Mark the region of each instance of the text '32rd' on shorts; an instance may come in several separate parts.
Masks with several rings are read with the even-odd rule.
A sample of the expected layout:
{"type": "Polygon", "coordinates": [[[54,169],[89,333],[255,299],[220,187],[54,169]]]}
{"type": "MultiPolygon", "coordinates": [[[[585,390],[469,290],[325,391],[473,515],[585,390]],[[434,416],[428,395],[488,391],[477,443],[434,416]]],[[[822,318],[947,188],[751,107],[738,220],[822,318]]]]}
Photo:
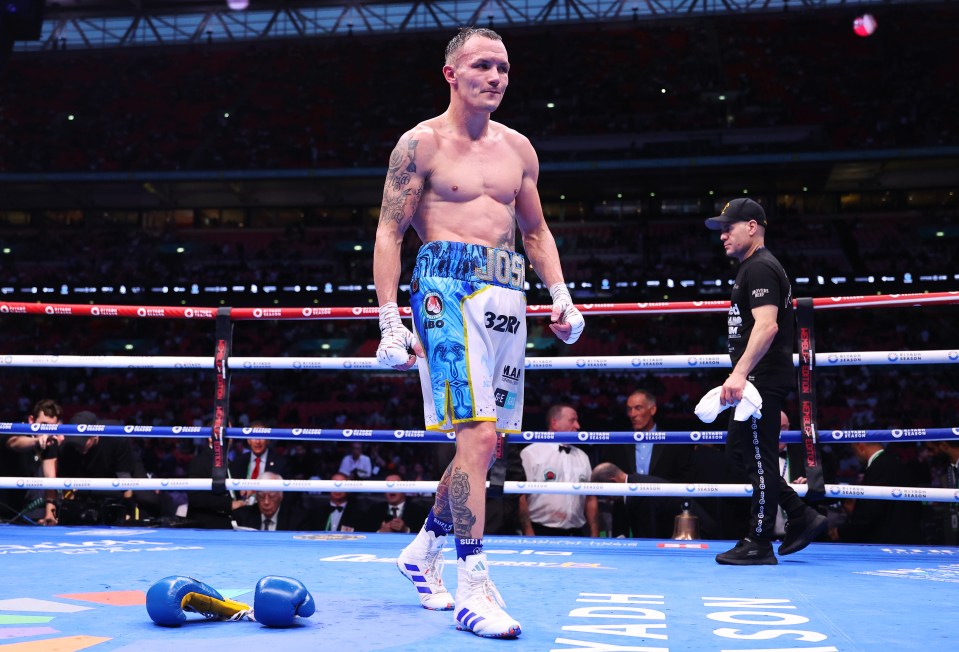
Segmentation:
{"type": "Polygon", "coordinates": [[[522,432],[526,338],[525,258],[516,252],[479,245],[445,241],[425,243],[419,250],[411,283],[411,303],[415,332],[425,350],[425,360],[420,363],[419,370],[424,399],[426,430],[452,431],[455,424],[479,421],[495,421],[497,431],[509,433],[522,432]]]}

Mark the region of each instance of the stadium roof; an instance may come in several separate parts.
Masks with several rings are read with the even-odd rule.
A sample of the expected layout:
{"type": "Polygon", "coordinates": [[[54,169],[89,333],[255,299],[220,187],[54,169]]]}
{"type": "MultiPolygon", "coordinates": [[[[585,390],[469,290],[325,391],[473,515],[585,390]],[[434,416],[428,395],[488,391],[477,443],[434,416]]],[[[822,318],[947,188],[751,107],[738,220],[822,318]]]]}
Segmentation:
{"type": "Polygon", "coordinates": [[[291,0],[55,0],[46,4],[46,18],[40,40],[16,44],[16,51],[54,50],[67,45],[72,49],[175,45],[206,41],[221,42],[274,38],[287,38],[434,30],[447,31],[465,25],[520,26],[681,18],[736,13],[797,12],[847,8],[858,13],[874,6],[917,4],[919,0],[523,0],[291,0]],[[246,10],[231,10],[227,3],[248,3],[246,10]]]}

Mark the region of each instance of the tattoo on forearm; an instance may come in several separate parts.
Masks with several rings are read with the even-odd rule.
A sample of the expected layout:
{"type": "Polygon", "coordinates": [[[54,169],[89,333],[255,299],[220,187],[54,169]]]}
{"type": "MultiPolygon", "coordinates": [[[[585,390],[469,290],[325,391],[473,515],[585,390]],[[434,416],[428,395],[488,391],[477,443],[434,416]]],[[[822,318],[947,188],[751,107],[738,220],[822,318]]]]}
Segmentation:
{"type": "Polygon", "coordinates": [[[516,212],[515,205],[507,205],[506,209],[510,217],[510,221],[506,231],[503,232],[497,239],[495,247],[511,251],[515,251],[516,217],[516,212]]]}
{"type": "Polygon", "coordinates": [[[452,522],[452,513],[449,498],[449,490],[452,465],[451,463],[445,471],[438,485],[436,495],[433,511],[435,517],[444,523],[448,523],[452,522]]]}
{"type": "Polygon", "coordinates": [[[477,519],[467,505],[467,501],[470,495],[469,475],[459,467],[452,470],[449,486],[450,496],[450,506],[452,511],[454,530],[455,535],[459,537],[470,537],[477,519]]]}
{"type": "Polygon", "coordinates": [[[392,221],[401,223],[408,219],[414,214],[419,203],[422,191],[421,187],[410,186],[412,176],[417,170],[415,157],[418,140],[410,140],[405,143],[401,140],[391,153],[381,209],[380,222],[387,222],[392,221]]]}

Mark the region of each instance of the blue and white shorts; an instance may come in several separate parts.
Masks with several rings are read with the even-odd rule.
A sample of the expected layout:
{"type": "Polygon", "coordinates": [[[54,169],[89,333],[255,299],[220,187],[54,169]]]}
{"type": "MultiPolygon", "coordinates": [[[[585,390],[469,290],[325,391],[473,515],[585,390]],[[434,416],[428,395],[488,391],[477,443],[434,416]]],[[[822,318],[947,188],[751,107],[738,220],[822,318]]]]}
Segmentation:
{"type": "Polygon", "coordinates": [[[425,423],[428,430],[452,431],[454,424],[476,421],[495,421],[497,432],[521,433],[522,421],[526,336],[525,258],[516,252],[479,245],[445,241],[432,241],[420,247],[411,283],[411,303],[415,332],[425,350],[425,361],[420,362],[419,369],[424,398],[425,423]]]}

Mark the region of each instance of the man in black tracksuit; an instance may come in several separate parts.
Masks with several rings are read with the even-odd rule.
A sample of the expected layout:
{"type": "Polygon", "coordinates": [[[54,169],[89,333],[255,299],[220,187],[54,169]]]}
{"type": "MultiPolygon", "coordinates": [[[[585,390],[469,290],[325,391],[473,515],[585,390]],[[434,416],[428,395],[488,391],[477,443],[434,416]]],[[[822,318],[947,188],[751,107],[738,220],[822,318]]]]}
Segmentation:
{"type": "Polygon", "coordinates": [[[735,421],[731,409],[726,450],[731,462],[746,473],[753,486],[749,531],[733,549],[716,556],[719,564],[745,565],[778,563],[771,544],[775,528],[777,505],[781,505],[788,516],[785,536],[779,551],[782,556],[803,549],[827,527],[827,519],[805,504],[778,473],[779,416],[789,390],[796,384],[792,357],[795,325],[790,283],[779,261],[765,248],[764,239],[767,219],[763,208],[753,200],[740,198],[727,203],[720,215],[706,220],[706,227],[718,231],[727,256],[738,259],[740,265],[732,292],[728,320],[728,348],[733,370],[721,388],[720,400],[723,405],[732,405],[741,401],[747,381],[756,387],[762,400],[762,418],[752,417],[745,422],[735,421]]]}

